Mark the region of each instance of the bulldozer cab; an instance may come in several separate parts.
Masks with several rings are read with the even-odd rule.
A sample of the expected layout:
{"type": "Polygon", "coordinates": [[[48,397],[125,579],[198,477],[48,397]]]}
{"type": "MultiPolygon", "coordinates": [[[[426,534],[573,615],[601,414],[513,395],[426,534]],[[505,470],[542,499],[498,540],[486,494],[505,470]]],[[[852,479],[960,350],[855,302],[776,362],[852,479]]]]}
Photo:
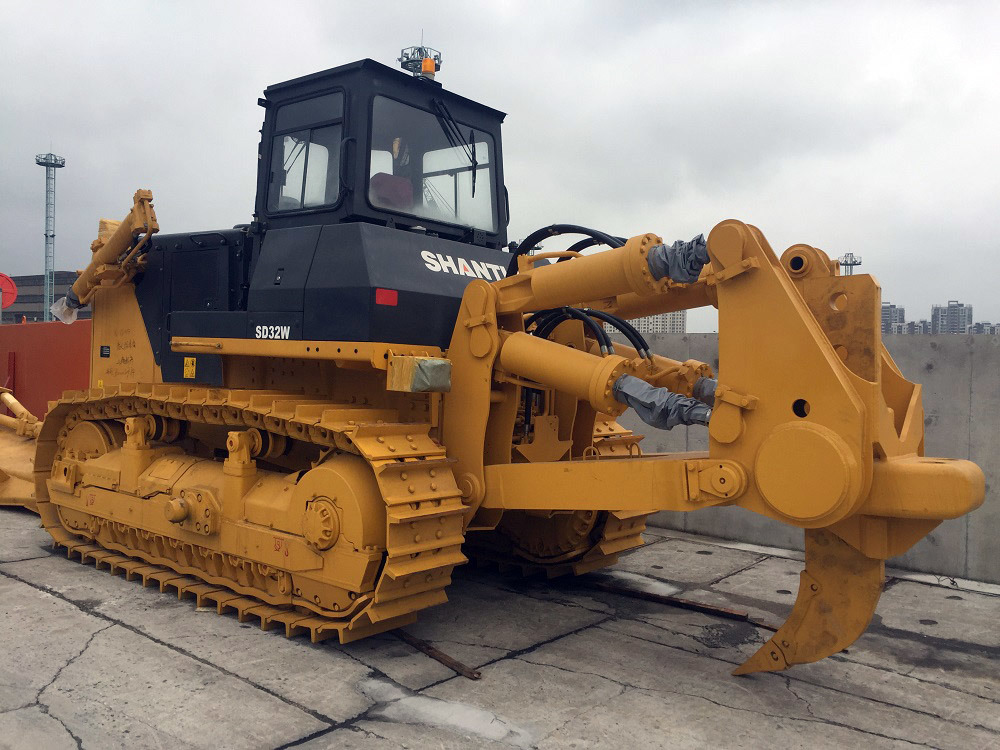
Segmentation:
{"type": "Polygon", "coordinates": [[[371,60],[364,60],[268,87],[259,102],[266,110],[261,136],[255,219],[266,229],[352,222],[374,223],[497,249],[506,243],[507,207],[502,168],[500,129],[505,114],[448,91],[432,80],[411,76],[371,60]]]}

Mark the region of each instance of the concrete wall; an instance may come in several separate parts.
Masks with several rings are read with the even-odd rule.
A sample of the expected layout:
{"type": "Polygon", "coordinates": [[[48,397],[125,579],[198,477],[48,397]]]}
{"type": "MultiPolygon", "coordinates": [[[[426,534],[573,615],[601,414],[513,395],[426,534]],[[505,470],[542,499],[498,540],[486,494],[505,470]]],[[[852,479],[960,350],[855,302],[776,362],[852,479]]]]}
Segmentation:
{"type": "MultiPolygon", "coordinates": [[[[905,376],[923,385],[927,455],[969,459],[980,465],[986,474],[986,500],[981,508],[962,518],[945,522],[903,556],[892,560],[889,564],[912,570],[1000,583],[1000,555],[994,551],[1000,542],[1000,356],[1000,337],[951,335],[931,336],[897,336],[885,336],[886,345],[905,376]]],[[[688,513],[660,513],[655,522],[667,527],[760,544],[789,548],[802,548],[802,531],[738,508],[709,508],[688,513]]],[[[643,445],[645,452],[707,450],[707,431],[703,428],[678,428],[669,432],[654,431],[628,411],[620,421],[626,426],[646,436],[643,445]]],[[[653,351],[681,361],[691,358],[709,363],[718,371],[717,334],[647,335],[653,351]]]]}

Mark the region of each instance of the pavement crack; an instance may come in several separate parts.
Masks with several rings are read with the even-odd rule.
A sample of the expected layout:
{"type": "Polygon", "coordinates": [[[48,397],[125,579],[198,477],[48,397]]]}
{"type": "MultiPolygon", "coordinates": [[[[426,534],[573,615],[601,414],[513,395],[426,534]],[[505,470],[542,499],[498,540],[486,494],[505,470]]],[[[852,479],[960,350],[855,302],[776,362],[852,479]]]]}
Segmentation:
{"type": "MultiPolygon", "coordinates": [[[[787,674],[761,673],[761,678],[773,677],[785,680],[790,692],[805,704],[807,712],[812,716],[811,705],[792,690],[789,683],[794,682],[842,695],[875,703],[891,708],[909,712],[972,729],[993,734],[1000,734],[997,730],[978,724],[970,723],[946,717],[916,708],[875,697],[870,694],[860,694],[804,678],[801,674],[787,674]]],[[[632,638],[665,648],[672,649],[697,656],[712,659],[731,666],[739,663],[697,650],[688,649],[678,645],[667,644],[631,633],[626,634],[608,630],[622,637],[632,638]]],[[[817,717],[818,721],[861,731],[866,731],[852,726],[817,717]]],[[[655,625],[650,626],[668,633],[690,637],[655,625]]],[[[916,743],[900,738],[893,738],[919,745],[924,743],[916,743]]]]}
{"type": "Polygon", "coordinates": [[[701,584],[700,588],[706,589],[717,584],[726,579],[746,571],[758,565],[769,558],[763,555],[757,559],[738,569],[724,574],[721,576],[706,583],[701,584]]]}
{"type": "MultiPolygon", "coordinates": [[[[408,689],[403,685],[389,676],[381,670],[373,666],[344,648],[342,645],[334,646],[337,651],[368,669],[372,675],[392,685],[399,690],[404,691],[408,689]]],[[[341,723],[346,726],[355,721],[369,709],[368,709],[341,723]]],[[[405,644],[418,653],[422,653],[409,644],[405,644]]]]}
{"type": "Polygon", "coordinates": [[[792,686],[792,681],[791,677],[787,675],[783,675],[786,689],[790,694],[800,702],[801,702],[806,711],[811,717],[818,718],[814,712],[811,703],[805,698],[796,692],[795,691],[792,686]]]}
{"type": "Polygon", "coordinates": [[[677,694],[706,701],[718,707],[786,721],[798,721],[817,724],[834,726],[866,735],[905,743],[919,747],[935,747],[924,743],[916,742],[899,737],[892,736],[855,726],[814,716],[807,708],[810,718],[769,713],[753,708],[743,708],[730,705],[703,695],[666,689],[660,690],[644,688],[635,689],[653,692],[677,694]]]}
{"type": "Polygon", "coordinates": [[[398,743],[386,736],[382,735],[367,727],[353,726],[348,728],[349,730],[382,740],[386,742],[390,742],[395,745],[399,746],[398,743]]]}
{"type": "Polygon", "coordinates": [[[96,636],[114,626],[113,622],[106,625],[96,630],[91,634],[78,653],[70,658],[58,669],[50,680],[37,691],[33,703],[41,705],[40,700],[42,693],[55,683],[62,673],[66,669],[79,659],[88,649],[96,637],[96,636]]]}
{"type": "Polygon", "coordinates": [[[114,623],[110,623],[92,632],[78,652],[67,660],[55,673],[50,680],[37,691],[32,703],[27,705],[37,707],[39,711],[59,723],[76,744],[77,748],[83,749],[82,739],[74,733],[61,717],[52,711],[51,706],[42,699],[43,693],[56,682],[65,670],[79,659],[89,649],[96,636],[114,626],[114,623]]]}
{"type": "Polygon", "coordinates": [[[49,681],[40,687],[35,694],[35,699],[31,705],[37,706],[38,710],[59,724],[72,739],[80,750],[83,748],[83,740],[77,736],[65,721],[52,711],[52,707],[42,699],[42,694],[47,690],[52,687],[66,669],[87,652],[96,637],[108,629],[114,627],[114,623],[109,623],[102,628],[99,628],[93,632],[77,653],[70,657],[56,672],[49,681]]]}
{"type": "Polygon", "coordinates": [[[300,738],[291,741],[276,747],[274,750],[284,750],[298,746],[327,735],[343,727],[341,726],[328,726],[315,731],[300,738]]]}
{"type": "Polygon", "coordinates": [[[927,679],[913,674],[919,665],[912,665],[905,671],[901,671],[887,667],[858,660],[840,653],[834,654],[827,658],[833,661],[859,666],[913,680],[923,684],[930,685],[991,703],[1000,705],[1000,700],[996,699],[946,683],[927,679]]]}
{"type": "MultiPolygon", "coordinates": [[[[503,661],[511,659],[517,659],[538,649],[565,638],[578,634],[591,628],[597,627],[616,618],[609,616],[600,620],[561,634],[556,635],[527,647],[510,651],[506,654],[486,662],[477,668],[481,670],[503,661]]],[[[428,685],[421,689],[421,692],[461,676],[457,675],[448,677],[428,685]]]]}
{"type": "Polygon", "coordinates": [[[432,644],[446,644],[456,646],[462,646],[466,647],[487,649],[497,651],[507,651],[507,649],[499,646],[492,646],[482,643],[477,643],[461,641],[450,638],[434,637],[430,637],[425,640],[432,644]]]}
{"type": "Polygon", "coordinates": [[[650,532],[647,527],[642,533],[643,544],[630,550],[626,550],[624,554],[631,554],[642,549],[646,548],[668,541],[676,541],[679,537],[665,536],[660,536],[658,532],[650,532]],[[647,539],[647,534],[656,537],[651,540],[647,539]]]}
{"type": "MultiPolygon", "coordinates": [[[[622,693],[626,690],[636,690],[651,693],[680,695],[706,701],[721,708],[763,716],[775,719],[832,725],[871,736],[900,741],[919,746],[929,746],[924,743],[919,743],[819,717],[814,714],[808,702],[789,688],[792,695],[804,705],[808,718],[794,715],[766,713],[756,708],[745,708],[732,705],[698,693],[662,687],[651,687],[618,680],[600,673],[569,669],[548,663],[522,659],[526,662],[538,666],[551,668],[573,674],[585,674],[606,680],[622,688],[622,693]]],[[[787,687],[790,680],[787,676],[783,676],[787,687]]],[[[674,648],[663,644],[657,644],[669,648],[674,648]]]]}
{"type": "MultiPolygon", "coordinates": [[[[761,628],[752,622],[740,621],[722,620],[701,626],[701,633],[695,634],[673,629],[641,617],[636,619],[627,619],[626,622],[636,622],[672,636],[689,639],[711,649],[724,652],[731,651],[732,645],[724,650],[712,645],[713,639],[706,637],[703,632],[719,625],[750,625],[758,637],[757,641],[744,640],[743,643],[765,643],[769,637],[761,637],[761,628]]],[[[722,662],[735,665],[739,662],[721,658],[696,649],[686,649],[680,646],[671,646],[691,654],[708,656],[722,662]]],[[[627,635],[647,642],[664,644],[631,633],[627,635]]]]}
{"type": "Polygon", "coordinates": [[[27,557],[10,560],[4,560],[0,561],[0,565],[9,565],[21,563],[40,559],[51,556],[51,553],[46,553],[42,554],[27,557]]]}
{"type": "Polygon", "coordinates": [[[109,623],[108,627],[116,625],[175,653],[180,654],[264,693],[273,698],[305,713],[316,720],[335,727],[342,723],[333,718],[291,699],[256,681],[225,668],[181,647],[163,640],[137,627],[97,610],[95,606],[75,601],[59,591],[50,587],[34,583],[8,571],[0,570],[0,575],[52,596],[91,616],[109,623]]]}
{"type": "Polygon", "coordinates": [[[504,592],[527,598],[548,604],[556,603],[562,606],[571,607],[598,614],[608,614],[606,605],[604,608],[594,607],[590,607],[578,602],[566,599],[559,596],[559,590],[554,588],[547,589],[545,594],[539,596],[530,591],[513,587],[509,585],[499,584],[495,587],[504,592]]]}
{"type": "MultiPolygon", "coordinates": [[[[741,662],[726,659],[721,656],[696,649],[691,649],[675,644],[669,644],[639,635],[633,632],[627,633],[604,628],[609,632],[619,636],[631,638],[662,647],[674,649],[679,651],[701,657],[706,657],[730,666],[737,665],[741,662]]],[[[694,634],[683,632],[643,619],[613,618],[611,622],[628,622],[641,624],[669,635],[688,639],[701,643],[694,634]]],[[[761,643],[766,642],[767,638],[761,638],[761,643]]]]}
{"type": "MultiPolygon", "coordinates": [[[[787,690],[794,697],[801,702],[808,714],[818,723],[859,731],[874,736],[905,742],[916,746],[936,748],[937,746],[926,743],[913,741],[900,737],[895,737],[865,729],[819,716],[813,711],[812,704],[805,698],[797,693],[792,686],[793,679],[789,676],[783,676],[787,690]]],[[[864,699],[906,710],[916,711],[907,707],[889,703],[872,698],[868,697],[864,699]]],[[[801,681],[805,684],[813,684],[807,682],[801,681]]],[[[932,715],[934,719],[939,717],[932,715]]],[[[919,713],[925,712],[915,711],[919,713]]]]}
{"type": "Polygon", "coordinates": [[[624,689],[638,688],[639,686],[617,680],[607,675],[578,669],[572,669],[545,662],[535,661],[522,657],[517,657],[522,661],[529,664],[553,669],[575,675],[584,675],[596,677],[612,683],[624,689]]]}
{"type": "MultiPolygon", "coordinates": [[[[930,680],[911,674],[915,666],[905,672],[856,660],[841,653],[829,656],[831,660],[872,669],[906,679],[911,679],[925,685],[930,685],[991,703],[1000,704],[997,700],[941,682],[930,680]]],[[[692,639],[699,642],[696,636],[671,629],[645,619],[630,620],[642,623],[649,627],[674,636],[692,639]]],[[[796,672],[788,678],[823,689],[850,695],[854,694],[819,682],[806,679],[796,672]]],[[[723,658],[716,654],[710,654],[694,649],[687,649],[679,645],[671,645],[670,647],[692,654],[712,658],[726,664],[736,665],[740,662],[723,658]]],[[[882,703],[888,706],[924,714],[936,718],[941,718],[934,714],[907,706],[866,696],[866,699],[882,703]]],[[[1000,732],[984,725],[960,721],[955,719],[944,719],[956,724],[996,734],[1000,732]]],[[[653,644],[666,645],[657,641],[646,639],[633,633],[628,635],[653,644]]],[[[770,634],[761,639],[762,644],[770,634]]],[[[762,633],[758,627],[758,634],[762,633]]]]}
{"type": "Polygon", "coordinates": [[[7,708],[0,710],[0,715],[11,713],[28,708],[36,706],[38,704],[34,701],[17,706],[7,708]]]}
{"type": "MultiPolygon", "coordinates": [[[[616,699],[627,693],[673,694],[707,702],[722,708],[790,722],[806,722],[840,728],[861,734],[926,747],[935,746],[880,732],[910,731],[920,737],[912,727],[916,717],[900,713],[901,725],[878,723],[876,718],[867,718],[869,730],[848,724],[824,717],[833,694],[952,724],[999,736],[1000,730],[972,723],[978,716],[963,709],[961,713],[965,720],[930,712],[935,704],[929,700],[915,700],[907,683],[891,682],[889,677],[865,681],[859,668],[849,677],[792,673],[758,675],[757,688],[764,688],[765,680],[780,679],[793,701],[781,701],[774,711],[786,706],[792,715],[784,715],[727,704],[726,699],[738,704],[749,702],[729,690],[719,699],[708,680],[691,680],[682,686],[660,685],[661,679],[638,677],[626,671],[620,680],[604,674],[546,663],[547,653],[537,653],[544,647],[592,629],[623,639],[629,638],[731,666],[739,662],[724,657],[727,653],[740,657],[736,650],[713,653],[700,649],[698,644],[712,646],[699,638],[707,629],[679,631],[648,620],[613,599],[608,603],[596,597],[591,601],[602,604],[601,608],[561,598],[579,591],[580,583],[569,589],[541,589],[530,584],[523,589],[491,582],[489,587],[552,606],[571,607],[601,616],[595,621],[519,649],[509,650],[480,643],[433,639],[438,642],[505,652],[482,664],[482,668],[512,659],[543,668],[551,668],[570,675],[595,677],[608,682],[607,693],[616,699]],[[628,632],[632,627],[613,628],[612,622],[651,628],[646,637],[628,632]],[[630,679],[647,680],[657,686],[649,687],[630,683],[630,679]],[[916,702],[921,708],[900,704],[896,700],[916,702]]],[[[250,677],[245,677],[188,651],[184,647],[165,641],[99,610],[100,602],[76,601],[43,583],[33,583],[8,570],[8,565],[39,559],[32,557],[0,563],[0,575],[64,602],[100,622],[87,622],[88,626],[104,625],[91,633],[77,653],[66,660],[36,693],[33,702],[0,712],[5,713],[35,707],[61,725],[79,748],[83,743],[59,716],[53,714],[48,701],[61,705],[52,699],[59,688],[58,681],[69,667],[80,660],[100,634],[116,625],[151,642],[238,681],[310,716],[322,725],[315,731],[281,745],[279,749],[297,747],[341,729],[389,740],[359,723],[370,721],[427,728],[431,727],[460,732],[521,747],[529,740],[528,734],[502,714],[460,702],[463,696],[454,701],[422,694],[431,688],[458,678],[452,675],[415,690],[409,690],[341,645],[331,649],[362,665],[366,672],[356,686],[370,705],[350,718],[338,720],[283,696],[250,677]],[[464,718],[450,718],[453,714],[460,717],[463,711],[470,712],[464,718]]],[[[985,657],[1000,656],[1000,649],[888,628],[878,621],[872,629],[887,635],[918,640],[925,645],[966,653],[973,649],[986,649],[985,657]]],[[[921,684],[935,686],[997,705],[998,701],[979,694],[913,675],[909,672],[865,663],[843,654],[832,656],[834,661],[880,671],[902,679],[916,680],[913,690],[921,684]]],[[[705,585],[711,587],[726,579],[755,567],[769,557],[764,556],[705,585]]],[[[589,709],[582,709],[544,736],[549,738],[561,731],[589,709]]],[[[754,682],[740,679],[735,685],[747,693],[754,693],[754,682]]],[[[771,682],[781,698],[780,684],[771,682]]],[[[890,579],[888,586],[894,585],[899,579],[890,579]]],[[[345,689],[354,688],[353,684],[345,683],[345,689]]],[[[657,544],[668,539],[660,539],[650,544],[657,544]]]]}
{"type": "MultiPolygon", "coordinates": [[[[540,738],[539,745],[541,740],[547,739],[554,736],[559,736],[562,731],[569,725],[577,721],[581,715],[584,715],[593,708],[593,703],[574,713],[563,722],[540,738]]],[[[630,689],[622,686],[617,694],[607,699],[607,701],[615,700],[625,694],[630,689]]]]}
{"type": "Polygon", "coordinates": [[[39,704],[39,709],[48,716],[58,723],[62,727],[75,743],[78,750],[83,750],[83,746],[82,739],[74,733],[64,721],[58,716],[50,712],[43,704],[39,704]]]}
{"type": "MultiPolygon", "coordinates": [[[[942,716],[936,713],[878,698],[871,695],[860,696],[853,692],[806,679],[796,675],[784,675],[790,693],[800,698],[791,687],[792,681],[819,689],[853,697],[862,697],[865,701],[925,716],[936,721],[943,721],[976,730],[983,731],[996,735],[1000,735],[1000,731],[979,724],[975,724],[942,716]]],[[[805,702],[808,710],[810,704],[805,699],[799,698],[805,702]]]]}

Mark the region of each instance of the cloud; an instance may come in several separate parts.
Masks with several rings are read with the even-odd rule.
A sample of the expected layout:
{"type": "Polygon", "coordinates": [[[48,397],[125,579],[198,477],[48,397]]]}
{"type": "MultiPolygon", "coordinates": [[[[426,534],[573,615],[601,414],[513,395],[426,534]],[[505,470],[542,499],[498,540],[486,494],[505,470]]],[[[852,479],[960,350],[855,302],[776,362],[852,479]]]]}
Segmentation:
{"type": "MultiPolygon", "coordinates": [[[[654,231],[672,239],[704,232],[724,218],[740,217],[760,227],[776,250],[805,241],[838,256],[851,249],[882,282],[884,298],[906,305],[909,318],[927,317],[931,304],[957,298],[975,305],[977,318],[1000,319],[1000,302],[982,268],[992,268],[1000,234],[1000,155],[993,144],[1000,108],[1000,53],[992,38],[1000,10],[990,3],[565,3],[502,2],[483,4],[441,1],[432,5],[289,2],[168,3],[141,7],[110,3],[4,2],[0,41],[4,71],[0,125],[0,270],[16,274],[42,271],[44,180],[33,154],[52,150],[68,159],[57,179],[57,265],[62,268],[85,265],[98,218],[123,216],[137,187],[153,188],[162,231],[197,231],[246,222],[252,213],[260,111],[254,103],[265,85],[368,56],[392,65],[400,48],[424,39],[444,52],[444,86],[509,113],[504,132],[505,169],[512,210],[511,239],[553,222],[585,223],[620,235],[654,231]]],[[[695,324],[712,327],[712,315],[696,314],[695,324]]]]}

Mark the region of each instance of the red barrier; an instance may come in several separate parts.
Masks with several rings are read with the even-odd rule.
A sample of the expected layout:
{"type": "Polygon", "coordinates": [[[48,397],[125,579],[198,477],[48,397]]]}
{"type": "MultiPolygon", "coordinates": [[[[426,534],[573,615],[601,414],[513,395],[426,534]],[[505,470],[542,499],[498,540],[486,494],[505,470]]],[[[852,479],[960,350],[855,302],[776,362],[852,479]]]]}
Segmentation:
{"type": "Polygon", "coordinates": [[[57,399],[65,390],[84,389],[89,388],[91,347],[91,321],[87,319],[67,325],[60,322],[13,324],[0,325],[0,384],[12,390],[16,398],[36,417],[41,418],[48,409],[48,401],[57,399]]]}

